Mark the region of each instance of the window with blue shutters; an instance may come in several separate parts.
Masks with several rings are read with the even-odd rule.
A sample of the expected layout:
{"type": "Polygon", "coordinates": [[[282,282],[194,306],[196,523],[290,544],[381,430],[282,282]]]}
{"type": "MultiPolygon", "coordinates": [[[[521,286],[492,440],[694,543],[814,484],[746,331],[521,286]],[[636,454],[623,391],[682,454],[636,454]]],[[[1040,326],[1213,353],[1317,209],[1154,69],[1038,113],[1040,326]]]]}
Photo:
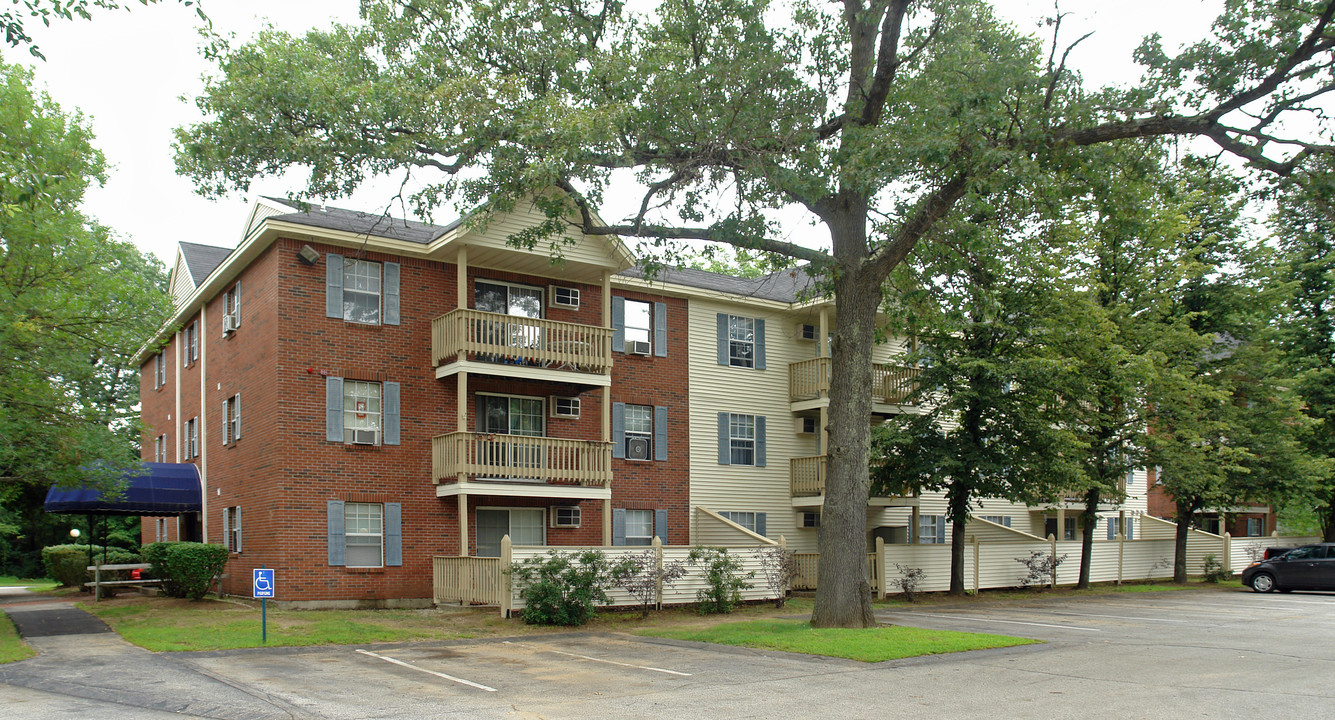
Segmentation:
{"type": "Polygon", "coordinates": [[[402,538],[401,503],[368,503],[337,501],[327,501],[328,553],[328,564],[332,566],[365,567],[402,566],[402,538]]]}
{"type": "Polygon", "coordinates": [[[667,312],[665,303],[634,300],[619,296],[612,296],[612,348],[614,352],[662,357],[667,357],[667,312]]]}
{"type": "Polygon", "coordinates": [[[399,445],[401,428],[401,385],[396,382],[378,382],[326,377],[326,441],[371,445],[399,445]]]}
{"type": "Polygon", "coordinates": [[[400,263],[380,262],[345,257],[334,253],[326,253],[326,316],[360,324],[400,325],[401,296],[400,263]]]}
{"type": "Polygon", "coordinates": [[[718,364],[736,367],[765,369],[765,321],[762,319],[719,313],[717,319],[718,364]]]}
{"type": "Polygon", "coordinates": [[[666,461],[668,452],[667,419],[667,407],[621,403],[612,403],[612,413],[613,457],[617,459],[666,461]]]}
{"type": "Polygon", "coordinates": [[[617,508],[612,510],[612,544],[616,546],[637,545],[648,545],[652,543],[652,538],[657,536],[664,545],[668,542],[668,511],[664,509],[633,509],[617,508]]]}
{"type": "Polygon", "coordinates": [[[721,412],[718,415],[718,450],[719,464],[764,467],[766,463],[766,417],[744,414],[721,412]]]}

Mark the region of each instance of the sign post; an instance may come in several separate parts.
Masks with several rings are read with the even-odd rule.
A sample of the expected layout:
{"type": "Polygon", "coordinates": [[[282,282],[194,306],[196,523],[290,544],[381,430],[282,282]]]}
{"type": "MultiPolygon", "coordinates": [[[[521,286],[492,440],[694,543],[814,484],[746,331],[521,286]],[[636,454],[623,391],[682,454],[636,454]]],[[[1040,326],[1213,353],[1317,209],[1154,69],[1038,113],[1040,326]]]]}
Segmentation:
{"type": "Polygon", "coordinates": [[[275,583],[275,571],[271,569],[261,568],[253,570],[253,598],[261,599],[262,625],[262,644],[267,642],[267,599],[275,597],[274,591],[275,583]]]}

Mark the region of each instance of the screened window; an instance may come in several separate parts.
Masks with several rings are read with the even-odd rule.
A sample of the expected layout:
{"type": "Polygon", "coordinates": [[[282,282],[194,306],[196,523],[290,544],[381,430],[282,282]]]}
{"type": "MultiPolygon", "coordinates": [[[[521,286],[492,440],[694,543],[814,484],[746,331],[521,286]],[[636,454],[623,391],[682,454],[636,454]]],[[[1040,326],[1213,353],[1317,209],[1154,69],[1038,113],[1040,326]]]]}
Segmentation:
{"type": "Polygon", "coordinates": [[[650,406],[634,405],[626,404],[625,409],[625,430],[626,458],[647,460],[652,458],[651,445],[652,445],[654,408],[650,406]]]}
{"type": "Polygon", "coordinates": [[[751,318],[728,315],[728,359],[731,366],[751,368],[755,366],[755,320],[751,318]]]}
{"type": "Polygon", "coordinates": [[[625,329],[625,341],[630,342],[638,342],[651,343],[651,327],[651,303],[627,299],[625,305],[624,325],[625,329]]]}
{"type": "Polygon", "coordinates": [[[376,503],[361,503],[347,502],[344,508],[346,560],[346,567],[383,567],[383,505],[376,503]]]}
{"type": "Polygon", "coordinates": [[[754,465],[756,437],[755,415],[729,414],[729,425],[730,465],[754,465]]]}
{"type": "Polygon", "coordinates": [[[923,515],[919,517],[918,542],[922,544],[936,544],[943,535],[943,516],[923,515]]]}
{"type": "Polygon", "coordinates": [[[650,510],[638,510],[626,509],[625,514],[626,526],[625,545],[651,545],[654,533],[654,512],[650,510]]]}
{"type": "Polygon", "coordinates": [[[344,258],[343,263],[343,313],[345,321],[368,324],[376,324],[380,323],[381,273],[381,263],[369,261],[344,258]]]}
{"type": "Polygon", "coordinates": [[[344,435],[350,442],[361,444],[378,444],[381,425],[381,383],[375,382],[343,380],[343,397],[344,435]]]}

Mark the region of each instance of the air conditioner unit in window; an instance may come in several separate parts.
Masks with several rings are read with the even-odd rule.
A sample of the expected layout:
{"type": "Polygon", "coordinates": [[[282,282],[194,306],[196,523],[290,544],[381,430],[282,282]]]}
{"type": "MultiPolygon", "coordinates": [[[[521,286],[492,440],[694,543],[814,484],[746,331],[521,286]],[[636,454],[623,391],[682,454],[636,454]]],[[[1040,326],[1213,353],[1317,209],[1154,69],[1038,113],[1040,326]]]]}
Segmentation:
{"type": "Polygon", "coordinates": [[[645,437],[626,437],[626,458],[636,460],[649,460],[651,448],[649,438],[645,437]]]}
{"type": "Polygon", "coordinates": [[[232,314],[227,314],[223,316],[222,322],[222,326],[224,334],[234,332],[239,326],[238,318],[232,314]]]}
{"type": "Polygon", "coordinates": [[[651,352],[651,344],[646,341],[627,341],[627,353],[630,354],[648,356],[651,352]]]}
{"type": "Polygon", "coordinates": [[[800,327],[800,338],[804,340],[815,340],[817,335],[817,326],[810,324],[802,324],[800,327]]]}
{"type": "Polygon", "coordinates": [[[378,444],[378,431],[373,429],[355,429],[351,431],[351,442],[354,444],[364,444],[373,445],[378,444]]]}
{"type": "Polygon", "coordinates": [[[556,528],[575,528],[580,527],[581,521],[581,508],[577,506],[557,506],[551,508],[551,527],[556,528]]]}

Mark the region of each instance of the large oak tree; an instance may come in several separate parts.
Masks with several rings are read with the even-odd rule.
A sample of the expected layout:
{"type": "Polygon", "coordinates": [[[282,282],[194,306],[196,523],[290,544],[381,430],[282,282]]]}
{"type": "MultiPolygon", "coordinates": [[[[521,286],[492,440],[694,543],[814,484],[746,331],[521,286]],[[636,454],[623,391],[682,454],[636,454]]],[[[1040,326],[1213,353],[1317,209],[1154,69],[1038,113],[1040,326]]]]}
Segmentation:
{"type": "Polygon", "coordinates": [[[616,0],[521,1],[367,0],[360,24],[295,37],[273,32],[234,50],[213,47],[222,72],[198,100],[207,120],[180,132],[178,164],[207,194],[245,188],[253,177],[304,166],[311,174],[302,195],[332,197],[349,193],[372,174],[400,170],[438,174],[413,198],[422,212],[447,202],[502,211],[532,199],[548,214],[548,223],[512,238],[517,244],[544,244],[572,223],[586,233],[667,241],[689,239],[728,243],[812,264],[839,306],[833,334],[829,461],[814,625],[865,626],[874,623],[863,573],[868,472],[871,359],[881,284],[917,243],[929,240],[966,193],[989,194],[992,173],[1018,159],[1039,161],[1067,147],[1172,135],[1202,136],[1260,168],[1285,174],[1309,154],[1326,149],[1322,139],[1287,137],[1283,121],[1330,90],[1333,0],[1276,3],[1229,0],[1214,36],[1171,58],[1151,40],[1140,51],[1149,68],[1143,87],[1123,92],[1086,92],[1064,68],[1066,56],[998,22],[982,0],[845,0],[839,2],[740,0],[667,0],[640,14],[616,0]],[[773,210],[796,207],[810,213],[822,230],[810,243],[793,242],[774,219],[773,210]],[[630,173],[644,193],[625,208],[611,207],[607,190],[630,173]]]}

